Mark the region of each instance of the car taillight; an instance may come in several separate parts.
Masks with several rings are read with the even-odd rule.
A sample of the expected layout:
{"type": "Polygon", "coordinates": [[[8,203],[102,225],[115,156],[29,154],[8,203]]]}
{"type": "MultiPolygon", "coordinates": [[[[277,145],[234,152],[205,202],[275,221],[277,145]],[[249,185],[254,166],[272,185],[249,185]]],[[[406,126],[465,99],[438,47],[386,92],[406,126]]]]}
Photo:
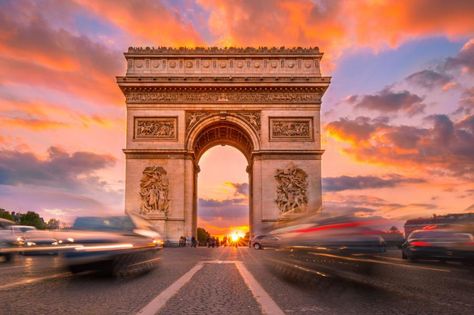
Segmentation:
{"type": "Polygon", "coordinates": [[[432,245],[428,242],[422,241],[412,241],[414,242],[410,242],[411,247],[412,246],[421,247],[429,246],[432,245]]]}
{"type": "Polygon", "coordinates": [[[474,246],[474,242],[468,242],[464,243],[464,245],[470,246],[474,246]]]}

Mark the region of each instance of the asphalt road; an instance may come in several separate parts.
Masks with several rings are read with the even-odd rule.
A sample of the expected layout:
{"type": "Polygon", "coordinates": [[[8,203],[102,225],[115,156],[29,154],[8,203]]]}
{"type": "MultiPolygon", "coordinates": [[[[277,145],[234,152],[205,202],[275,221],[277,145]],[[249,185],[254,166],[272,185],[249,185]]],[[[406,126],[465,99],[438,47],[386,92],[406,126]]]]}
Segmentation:
{"type": "Polygon", "coordinates": [[[114,279],[93,274],[72,275],[62,269],[61,258],[56,256],[20,256],[12,263],[0,263],[0,314],[134,314],[156,310],[161,314],[257,314],[264,312],[275,314],[279,312],[290,314],[474,314],[474,272],[472,268],[453,263],[421,262],[414,264],[402,261],[395,250],[375,259],[379,268],[376,276],[371,276],[359,283],[338,279],[325,279],[312,282],[302,282],[300,277],[289,278],[273,272],[266,263],[271,255],[269,250],[258,251],[246,248],[165,248],[158,269],[137,277],[125,279],[114,279]]]}

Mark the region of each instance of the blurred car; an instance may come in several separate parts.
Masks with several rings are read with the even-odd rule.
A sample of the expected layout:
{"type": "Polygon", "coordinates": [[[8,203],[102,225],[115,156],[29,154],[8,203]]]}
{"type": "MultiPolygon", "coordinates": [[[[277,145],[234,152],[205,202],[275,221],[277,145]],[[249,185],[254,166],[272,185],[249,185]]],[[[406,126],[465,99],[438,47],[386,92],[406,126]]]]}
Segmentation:
{"type": "Polygon", "coordinates": [[[159,257],[157,256],[163,247],[163,241],[160,235],[148,221],[134,214],[123,216],[89,217],[77,217],[70,231],[66,234],[69,242],[75,244],[73,250],[64,252],[64,262],[68,269],[74,273],[90,270],[95,270],[116,276],[126,276],[147,271],[155,267],[159,257]]]}
{"type": "Polygon", "coordinates": [[[453,260],[467,262],[474,262],[474,239],[472,234],[468,233],[462,233],[450,230],[414,230],[409,236],[406,241],[402,246],[402,258],[414,261],[419,259],[426,260],[438,260],[442,261],[453,260]]]}
{"type": "Polygon", "coordinates": [[[266,233],[278,238],[278,245],[274,251],[269,251],[264,259],[272,269],[285,274],[296,274],[295,278],[299,279],[307,277],[311,279],[320,278],[341,278],[353,281],[365,281],[380,268],[381,264],[378,264],[377,256],[386,252],[386,244],[381,234],[390,223],[383,219],[379,218],[348,216],[339,216],[335,217],[319,215],[308,217],[303,217],[293,221],[283,223],[266,233]]]}
{"type": "Polygon", "coordinates": [[[0,255],[3,259],[8,262],[13,258],[13,253],[12,249],[19,245],[23,243],[23,239],[16,236],[13,232],[12,227],[15,223],[9,220],[4,219],[0,217],[0,255]]]}
{"type": "Polygon", "coordinates": [[[261,234],[262,235],[257,235],[252,238],[251,242],[251,246],[255,249],[260,250],[266,248],[274,248],[278,246],[278,242],[279,240],[278,236],[261,234]]]}

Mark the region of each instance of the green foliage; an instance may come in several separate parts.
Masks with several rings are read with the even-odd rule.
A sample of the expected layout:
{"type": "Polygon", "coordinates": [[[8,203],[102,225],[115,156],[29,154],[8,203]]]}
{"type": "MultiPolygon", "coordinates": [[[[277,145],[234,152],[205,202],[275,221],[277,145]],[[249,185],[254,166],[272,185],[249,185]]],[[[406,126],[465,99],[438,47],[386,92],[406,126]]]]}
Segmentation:
{"type": "Polygon", "coordinates": [[[197,237],[199,244],[206,243],[208,238],[210,237],[210,233],[208,232],[203,228],[198,227],[197,230],[197,237]]]}
{"type": "Polygon", "coordinates": [[[12,221],[14,221],[14,219],[12,215],[7,211],[4,209],[0,208],[0,218],[6,219],[12,221]]]}
{"type": "Polygon", "coordinates": [[[28,211],[26,214],[22,214],[20,217],[20,224],[23,225],[27,225],[36,227],[38,229],[45,229],[46,225],[42,217],[37,213],[32,211],[28,211]]]}
{"type": "Polygon", "coordinates": [[[11,212],[4,209],[0,207],[0,217],[18,223],[16,224],[24,225],[33,226],[39,229],[58,229],[60,225],[60,221],[56,219],[50,219],[47,224],[42,217],[37,213],[33,211],[28,211],[27,213],[11,212]]]}

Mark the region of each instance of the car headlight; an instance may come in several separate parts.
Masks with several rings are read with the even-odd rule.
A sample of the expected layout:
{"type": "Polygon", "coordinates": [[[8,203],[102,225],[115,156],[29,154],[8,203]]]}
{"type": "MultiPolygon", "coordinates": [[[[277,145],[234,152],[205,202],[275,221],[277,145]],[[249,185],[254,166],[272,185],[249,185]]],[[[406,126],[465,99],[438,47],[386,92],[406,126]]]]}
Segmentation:
{"type": "Polygon", "coordinates": [[[28,246],[34,246],[37,244],[35,242],[27,241],[26,244],[28,246]]]}

